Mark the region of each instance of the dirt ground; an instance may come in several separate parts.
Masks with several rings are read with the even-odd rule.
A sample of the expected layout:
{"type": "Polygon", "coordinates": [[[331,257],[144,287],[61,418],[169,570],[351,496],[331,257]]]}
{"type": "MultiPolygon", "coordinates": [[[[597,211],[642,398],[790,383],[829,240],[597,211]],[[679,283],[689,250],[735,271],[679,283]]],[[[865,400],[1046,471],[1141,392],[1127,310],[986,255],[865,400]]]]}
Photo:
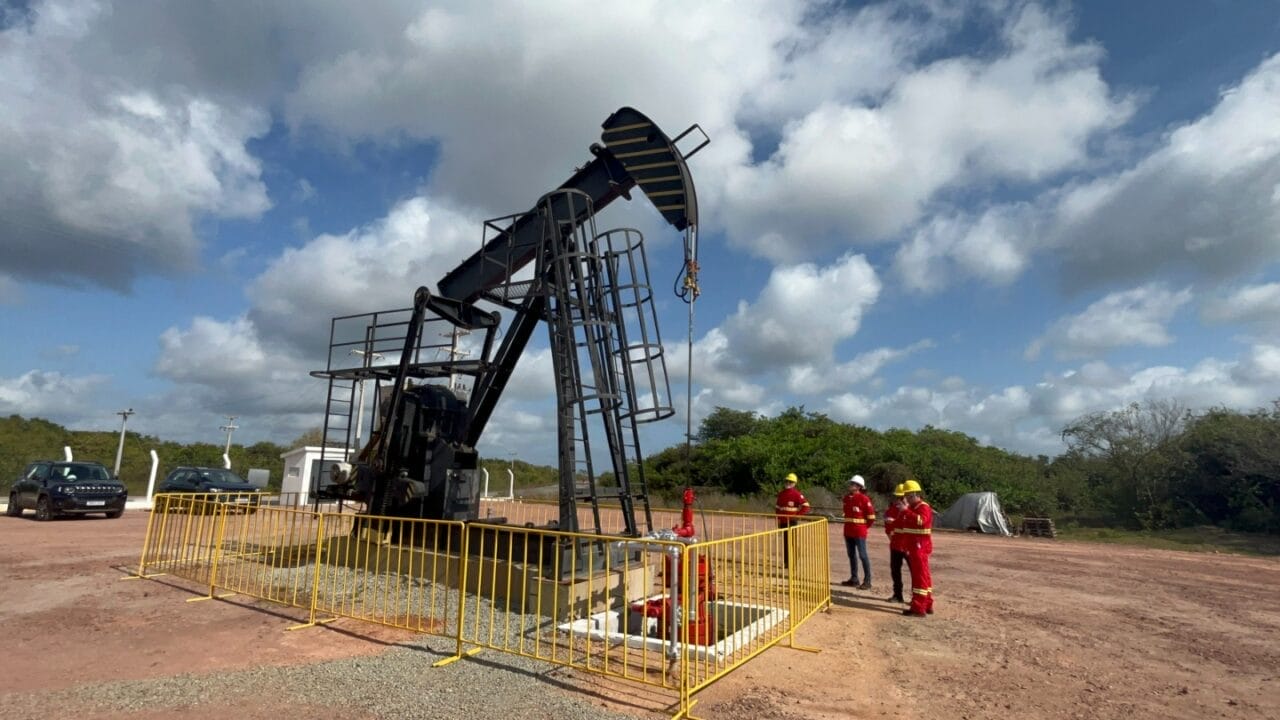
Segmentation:
{"type": "MultiPolygon", "coordinates": [[[[699,694],[695,714],[707,718],[1039,718],[1280,718],[1280,610],[1276,606],[1280,559],[1189,553],[1045,540],[938,533],[933,565],[937,613],[927,619],[905,618],[888,603],[887,548],[882,533],[872,534],[875,589],[869,593],[833,586],[834,608],[811,619],[799,632],[799,643],[822,649],[818,654],[779,646],[699,694]]],[[[8,694],[51,692],[94,682],[220,672],[260,665],[293,665],[382,652],[406,635],[349,621],[296,633],[282,630],[300,619],[294,613],[236,601],[193,602],[190,586],[120,578],[138,559],[148,514],[131,510],[120,520],[83,519],[38,523],[30,519],[0,518],[0,626],[6,671],[0,674],[0,708],[8,694]]],[[[340,708],[269,704],[207,710],[209,718],[259,719],[352,717],[340,708]]],[[[834,581],[847,576],[847,562],[837,526],[830,533],[834,581]]],[[[635,702],[608,703],[647,717],[643,692],[635,702]]],[[[570,692],[562,682],[548,682],[548,692],[570,692]]],[[[600,686],[591,695],[616,698],[620,695],[600,686]]],[[[170,716],[130,712],[132,720],[170,716]]],[[[49,717],[65,716],[57,707],[45,707],[49,717]]],[[[194,708],[183,717],[207,717],[194,708]]],[[[83,719],[116,717],[78,713],[83,719]]]]}

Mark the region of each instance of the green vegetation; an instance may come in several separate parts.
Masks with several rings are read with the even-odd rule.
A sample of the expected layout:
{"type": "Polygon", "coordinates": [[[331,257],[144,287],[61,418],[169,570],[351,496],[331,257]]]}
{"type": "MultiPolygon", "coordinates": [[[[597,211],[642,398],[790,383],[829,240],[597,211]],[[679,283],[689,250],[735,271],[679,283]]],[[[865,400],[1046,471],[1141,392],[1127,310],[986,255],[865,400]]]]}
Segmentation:
{"type": "Polygon", "coordinates": [[[864,474],[872,491],[883,495],[908,475],[920,478],[933,505],[942,510],[967,491],[996,491],[1009,514],[1055,517],[1061,525],[1149,530],[1210,526],[1239,532],[1280,534],[1280,408],[1242,412],[1218,408],[1195,414],[1173,403],[1159,401],[1081,417],[1062,431],[1068,450],[1056,458],[1025,456],[982,445],[968,435],[927,426],[917,432],[895,429],[883,432],[833,421],[823,415],[794,407],[771,419],[719,407],[703,421],[692,449],[676,445],[646,459],[646,474],[655,493],[670,493],[688,483],[734,495],[769,497],[777,491],[786,472],[797,472],[813,505],[832,507],[852,473],[864,474]]]}
{"type": "MultiPolygon", "coordinates": [[[[1131,537],[1122,530],[1167,531],[1144,536],[1183,547],[1266,546],[1244,536],[1208,532],[1205,527],[1240,533],[1280,535],[1280,406],[1246,412],[1217,408],[1194,414],[1170,402],[1156,401],[1081,417],[1061,431],[1067,450],[1057,458],[1026,456],[983,445],[965,434],[927,426],[916,432],[899,429],[883,431],[836,422],[823,415],[793,407],[772,418],[719,407],[702,422],[692,447],[672,446],[645,458],[644,468],[655,505],[678,506],[680,490],[689,484],[699,487],[702,507],[767,510],[786,473],[797,472],[810,501],[820,510],[835,511],[849,475],[862,473],[872,491],[883,495],[908,476],[920,478],[934,507],[943,510],[965,492],[995,490],[1010,515],[1050,516],[1073,537],[1106,541],[1131,537]]],[[[77,458],[113,465],[119,433],[68,430],[42,419],[0,418],[0,478],[13,479],[30,460],[61,458],[64,444],[73,447],[77,458]]],[[[150,467],[149,449],[156,449],[162,461],[160,475],[176,465],[220,465],[222,446],[203,443],[183,445],[129,432],[120,474],[133,493],[143,492],[150,467]]],[[[505,490],[506,470],[514,466],[517,488],[558,485],[557,469],[506,458],[483,459],[491,478],[490,493],[505,490]]],[[[256,467],[270,469],[273,486],[281,480],[283,446],[262,443],[231,447],[232,467],[240,472],[256,467]]]]}
{"type": "MultiPolygon", "coordinates": [[[[26,419],[14,415],[0,419],[0,484],[6,487],[19,475],[27,464],[36,460],[62,460],[65,446],[71,447],[77,460],[96,461],[113,470],[119,439],[119,431],[74,431],[41,419],[26,419]]],[[[157,483],[174,467],[189,465],[221,467],[224,446],[206,443],[181,444],[127,431],[121,462],[120,477],[132,494],[145,494],[151,466],[150,451],[154,449],[160,460],[157,476],[157,483]]],[[[271,443],[263,442],[248,446],[232,445],[229,454],[233,469],[244,476],[250,468],[269,469],[271,486],[279,488],[283,471],[283,462],[279,456],[288,449],[271,443]]]]}

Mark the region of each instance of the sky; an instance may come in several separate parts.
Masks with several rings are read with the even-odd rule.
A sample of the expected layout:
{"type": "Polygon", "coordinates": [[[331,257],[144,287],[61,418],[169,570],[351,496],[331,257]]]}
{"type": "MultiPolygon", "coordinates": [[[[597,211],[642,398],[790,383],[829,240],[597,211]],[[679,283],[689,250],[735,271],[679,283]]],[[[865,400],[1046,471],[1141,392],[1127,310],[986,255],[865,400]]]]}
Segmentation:
{"type": "MultiPolygon", "coordinates": [[[[325,366],[330,317],[403,307],[481,245],[483,220],[523,211],[588,161],[605,117],[623,105],[640,109],[672,136],[696,122],[712,142],[689,161],[700,204],[701,291],[690,336],[686,305],[670,291],[682,261],[682,239],[639,193],[602,211],[596,227],[643,230],[676,416],[644,427],[646,453],[674,444],[717,406],[771,416],[791,406],[875,429],[944,427],[1019,453],[1057,455],[1062,427],[1079,416],[1149,399],[1250,410],[1280,397],[1280,3],[1275,0],[921,1],[852,3],[779,0],[716,2],[420,2],[206,3],[8,0],[0,5],[0,414],[46,418],[77,429],[116,429],[130,407],[129,429],[169,440],[223,443],[228,416],[235,416],[234,443],[289,442],[323,421],[326,385],[307,373],[325,366]]],[[[481,454],[551,464],[556,458],[553,381],[545,333],[535,335],[479,446],[481,454]]]]}

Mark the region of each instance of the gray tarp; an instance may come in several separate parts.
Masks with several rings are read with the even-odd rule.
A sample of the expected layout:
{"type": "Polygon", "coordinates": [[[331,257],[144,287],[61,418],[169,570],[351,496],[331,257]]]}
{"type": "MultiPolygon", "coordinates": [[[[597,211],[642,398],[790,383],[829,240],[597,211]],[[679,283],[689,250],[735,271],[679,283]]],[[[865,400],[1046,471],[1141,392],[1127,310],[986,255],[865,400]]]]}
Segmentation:
{"type": "Polygon", "coordinates": [[[963,495],[933,523],[935,527],[963,530],[977,529],[984,533],[997,534],[1008,536],[1012,535],[998,498],[995,492],[978,492],[963,495]]]}

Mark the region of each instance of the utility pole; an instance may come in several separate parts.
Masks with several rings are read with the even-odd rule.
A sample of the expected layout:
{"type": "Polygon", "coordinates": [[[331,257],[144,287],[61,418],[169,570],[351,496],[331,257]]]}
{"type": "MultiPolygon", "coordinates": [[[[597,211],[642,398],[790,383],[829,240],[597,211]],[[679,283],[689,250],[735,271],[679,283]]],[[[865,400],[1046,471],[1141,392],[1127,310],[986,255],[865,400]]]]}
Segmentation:
{"type": "Polygon", "coordinates": [[[239,427],[233,424],[237,416],[228,416],[228,424],[220,427],[221,430],[226,431],[227,436],[224,454],[229,456],[229,450],[231,442],[231,436],[233,431],[239,427]]]}
{"type": "Polygon", "coordinates": [[[450,337],[450,348],[446,351],[450,363],[449,389],[459,394],[468,392],[470,388],[464,384],[458,382],[457,374],[454,370],[453,364],[458,358],[468,356],[470,351],[457,349],[459,338],[470,334],[469,330],[455,328],[449,333],[441,333],[440,337],[450,337]]]}
{"type": "MultiPolygon", "coordinates": [[[[363,375],[359,380],[356,416],[355,435],[353,440],[357,453],[361,448],[361,436],[363,432],[363,417],[364,403],[365,379],[363,375]]],[[[364,350],[352,349],[348,353],[362,357],[362,367],[366,370],[371,367],[371,361],[375,359],[380,361],[386,359],[381,353],[364,350]]]]}
{"type": "Polygon", "coordinates": [[[121,464],[123,447],[125,436],[128,417],[136,413],[129,407],[126,411],[117,412],[116,414],[122,416],[122,424],[117,453],[115,460],[114,470],[113,475],[118,478],[121,464]]]}

